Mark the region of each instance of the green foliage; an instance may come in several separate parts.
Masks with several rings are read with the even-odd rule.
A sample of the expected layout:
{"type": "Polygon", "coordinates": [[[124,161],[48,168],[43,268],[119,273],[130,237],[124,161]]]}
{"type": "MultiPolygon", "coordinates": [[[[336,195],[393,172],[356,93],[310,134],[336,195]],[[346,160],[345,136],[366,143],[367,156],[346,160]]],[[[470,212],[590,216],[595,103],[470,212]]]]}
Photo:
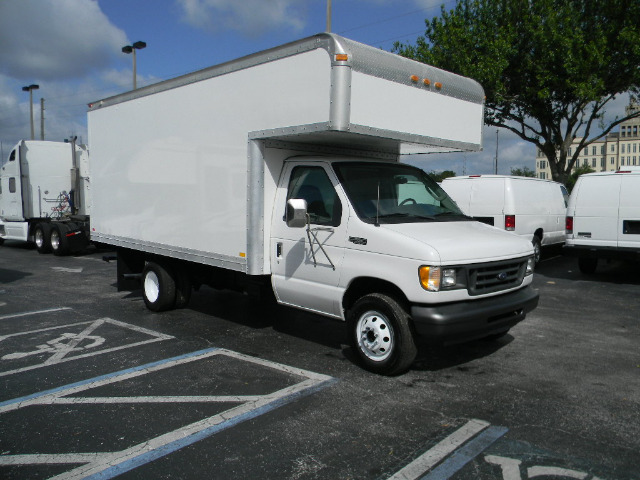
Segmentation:
{"type": "Polygon", "coordinates": [[[584,174],[596,172],[592,168],[587,165],[583,165],[576,168],[569,176],[566,183],[567,191],[571,192],[579,176],[584,174]]]}
{"type": "Polygon", "coordinates": [[[510,171],[512,176],[531,177],[536,177],[535,171],[531,169],[525,166],[521,168],[517,167],[517,168],[512,167],[510,171]]]}
{"type": "Polygon", "coordinates": [[[576,152],[607,134],[621,122],[640,115],[640,111],[616,119],[607,125],[602,124],[606,105],[619,94],[629,92],[637,98],[640,92],[640,1],[634,0],[458,0],[453,10],[447,11],[442,7],[441,15],[427,21],[425,35],[417,39],[415,45],[396,43],[394,50],[401,55],[475,79],[484,87],[486,96],[486,124],[508,129],[523,139],[534,144],[547,156],[554,179],[565,182],[577,158],[577,152],[569,158],[568,151],[575,136],[583,138],[576,152]],[[591,128],[602,128],[594,135],[591,128]]]}
{"type": "Polygon", "coordinates": [[[440,182],[446,178],[453,177],[457,176],[455,175],[457,174],[453,171],[446,170],[441,172],[437,172],[433,171],[429,172],[429,176],[431,176],[436,182],[440,182]]]}

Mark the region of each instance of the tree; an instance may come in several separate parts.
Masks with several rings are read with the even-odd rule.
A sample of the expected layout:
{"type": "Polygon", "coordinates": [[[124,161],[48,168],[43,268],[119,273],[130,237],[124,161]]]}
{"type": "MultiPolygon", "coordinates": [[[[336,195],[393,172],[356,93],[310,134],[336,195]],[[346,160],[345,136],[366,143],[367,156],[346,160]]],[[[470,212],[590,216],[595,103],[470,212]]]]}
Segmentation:
{"type": "Polygon", "coordinates": [[[436,182],[440,182],[446,178],[453,177],[457,176],[455,175],[457,174],[453,171],[445,170],[446,171],[438,172],[433,171],[429,172],[429,174],[436,182]]]}
{"type": "Polygon", "coordinates": [[[575,185],[579,176],[581,175],[596,172],[592,168],[587,165],[583,165],[576,168],[570,175],[566,183],[567,190],[570,193],[575,185]]]}
{"type": "Polygon", "coordinates": [[[516,168],[512,167],[510,171],[512,176],[531,177],[535,177],[535,171],[530,169],[531,168],[524,166],[526,167],[520,168],[516,168]]]}
{"type": "Polygon", "coordinates": [[[485,124],[507,129],[536,146],[548,159],[553,179],[565,183],[581,152],[586,146],[604,137],[622,122],[640,116],[640,108],[632,109],[604,124],[606,108],[620,94],[629,93],[634,103],[640,93],[640,1],[634,0],[458,0],[453,10],[447,11],[442,7],[441,16],[426,21],[425,37],[418,37],[415,45],[395,43],[394,52],[475,79],[484,87],[486,96],[485,124]],[[579,140],[577,147],[568,155],[574,139],[579,140]]]}

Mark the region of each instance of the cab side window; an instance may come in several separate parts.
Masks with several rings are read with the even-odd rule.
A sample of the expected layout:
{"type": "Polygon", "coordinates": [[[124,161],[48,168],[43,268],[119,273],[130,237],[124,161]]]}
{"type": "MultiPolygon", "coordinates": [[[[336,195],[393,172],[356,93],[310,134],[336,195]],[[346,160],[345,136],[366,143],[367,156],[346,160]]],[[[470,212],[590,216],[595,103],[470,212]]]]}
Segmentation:
{"type": "Polygon", "coordinates": [[[307,212],[312,224],[328,226],[339,226],[342,214],[342,206],[337,194],[325,170],[320,167],[312,167],[300,166],[293,169],[289,182],[287,196],[287,200],[292,199],[304,199],[307,203],[307,212]]]}

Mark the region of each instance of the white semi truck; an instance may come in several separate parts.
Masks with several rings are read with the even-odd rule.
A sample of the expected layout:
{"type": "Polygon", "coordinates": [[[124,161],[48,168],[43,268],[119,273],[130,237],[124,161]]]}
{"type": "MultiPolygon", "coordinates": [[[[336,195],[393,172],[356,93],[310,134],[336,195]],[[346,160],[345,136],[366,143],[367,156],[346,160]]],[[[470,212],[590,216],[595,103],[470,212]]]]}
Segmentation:
{"type": "Polygon", "coordinates": [[[7,240],[34,242],[39,253],[53,253],[61,256],[83,248],[89,243],[89,222],[90,208],[88,158],[87,146],[76,144],[74,137],[70,142],[32,141],[23,140],[15,146],[0,167],[0,244],[7,240]]]}
{"type": "Polygon", "coordinates": [[[91,239],[117,248],[118,289],[125,290],[141,285],[146,307],[156,312],[187,305],[193,287],[202,285],[248,292],[273,292],[278,303],[347,321],[353,345],[364,367],[382,374],[396,374],[408,369],[416,355],[418,338],[448,343],[504,334],[538,304],[538,293],[532,288],[533,250],[529,241],[467,218],[441,188],[421,170],[399,162],[404,154],[481,150],[484,106],[484,90],[475,81],[331,34],[322,34],[90,104],[88,119],[91,154],[92,204],[91,239]]]}

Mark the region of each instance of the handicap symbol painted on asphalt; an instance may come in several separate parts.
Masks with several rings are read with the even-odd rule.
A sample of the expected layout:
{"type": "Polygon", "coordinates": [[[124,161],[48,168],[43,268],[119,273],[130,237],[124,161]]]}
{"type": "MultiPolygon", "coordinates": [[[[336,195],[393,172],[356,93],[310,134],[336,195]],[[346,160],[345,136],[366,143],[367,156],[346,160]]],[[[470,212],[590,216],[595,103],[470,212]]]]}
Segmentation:
{"type": "Polygon", "coordinates": [[[59,337],[49,341],[45,344],[37,345],[35,350],[27,352],[17,352],[5,355],[0,358],[0,360],[10,360],[19,359],[34,355],[39,355],[43,353],[53,353],[57,355],[61,354],[63,356],[70,352],[75,352],[97,347],[101,345],[105,342],[105,338],[100,336],[88,335],[82,333],[78,334],[70,333],[64,333],[59,337]],[[85,340],[91,340],[91,343],[81,346],[79,344],[85,340]]]}
{"type": "MultiPolygon", "coordinates": [[[[575,479],[582,480],[602,480],[597,477],[584,472],[559,467],[549,466],[532,466],[527,469],[525,478],[530,479],[538,477],[554,477],[575,479]]],[[[500,466],[502,471],[503,480],[523,480],[520,468],[522,462],[516,459],[492,455],[487,455],[484,460],[488,463],[500,466]]]]}

